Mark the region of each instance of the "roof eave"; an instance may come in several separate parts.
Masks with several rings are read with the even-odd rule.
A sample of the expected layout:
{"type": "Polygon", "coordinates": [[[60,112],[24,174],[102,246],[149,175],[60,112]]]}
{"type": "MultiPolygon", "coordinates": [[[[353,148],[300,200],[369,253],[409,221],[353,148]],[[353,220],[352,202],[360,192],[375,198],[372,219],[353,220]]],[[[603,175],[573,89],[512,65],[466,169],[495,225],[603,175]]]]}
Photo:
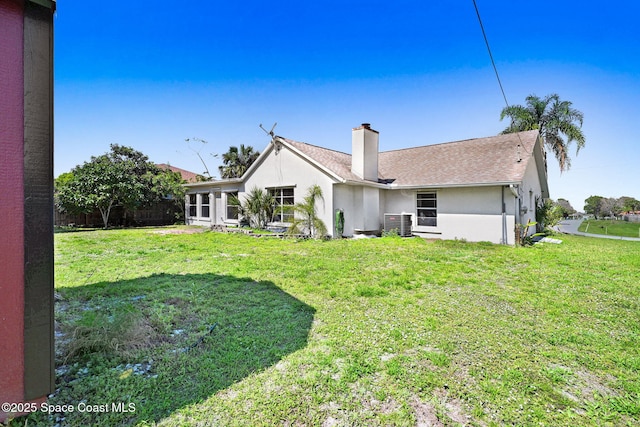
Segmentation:
{"type": "Polygon", "coordinates": [[[544,154],[544,147],[542,141],[542,137],[538,134],[533,150],[538,174],[541,187],[541,194],[543,198],[550,198],[550,193],[548,183],[547,169],[546,160],[544,154]]]}
{"type": "Polygon", "coordinates": [[[273,139],[285,146],[290,150],[329,176],[339,183],[345,183],[348,181],[334,172],[321,163],[317,161],[287,142],[284,138],[277,136],[273,139]]]}
{"type": "Polygon", "coordinates": [[[522,181],[497,181],[493,182],[486,182],[464,183],[446,183],[424,184],[405,185],[387,184],[386,188],[393,190],[411,190],[424,189],[453,188],[489,187],[516,185],[520,185],[522,181]]]}
{"type": "Polygon", "coordinates": [[[235,184],[242,183],[242,179],[238,178],[229,179],[210,181],[204,181],[193,183],[187,183],[182,185],[186,188],[191,188],[212,187],[220,187],[224,185],[231,184],[235,184]]]}

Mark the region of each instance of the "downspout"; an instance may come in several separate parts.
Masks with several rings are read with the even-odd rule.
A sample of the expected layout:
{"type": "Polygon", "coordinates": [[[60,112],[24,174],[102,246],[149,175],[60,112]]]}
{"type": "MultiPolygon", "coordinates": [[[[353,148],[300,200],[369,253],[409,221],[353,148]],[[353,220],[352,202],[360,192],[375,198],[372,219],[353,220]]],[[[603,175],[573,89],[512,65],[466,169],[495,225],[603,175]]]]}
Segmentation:
{"type": "MultiPolygon", "coordinates": [[[[521,224],[520,212],[520,208],[519,203],[520,202],[519,193],[518,189],[519,189],[518,185],[510,184],[509,187],[514,197],[514,215],[515,227],[519,227],[519,224],[521,224]]],[[[518,244],[518,242],[515,243],[518,244]]]]}
{"type": "Polygon", "coordinates": [[[504,187],[501,187],[501,199],[502,221],[502,233],[501,244],[508,244],[507,239],[507,233],[506,214],[506,210],[504,194],[504,187]]]}
{"type": "Polygon", "coordinates": [[[517,225],[521,223],[520,213],[519,202],[520,200],[518,191],[520,186],[512,184],[509,186],[511,191],[515,198],[514,203],[514,217],[517,225]]]}

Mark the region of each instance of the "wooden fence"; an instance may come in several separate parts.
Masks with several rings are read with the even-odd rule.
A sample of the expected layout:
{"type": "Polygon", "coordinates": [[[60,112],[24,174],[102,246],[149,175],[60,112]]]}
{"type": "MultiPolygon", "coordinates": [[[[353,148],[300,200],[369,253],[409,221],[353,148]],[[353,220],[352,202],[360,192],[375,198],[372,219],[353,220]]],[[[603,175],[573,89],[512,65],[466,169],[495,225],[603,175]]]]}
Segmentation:
{"type": "MultiPolygon", "coordinates": [[[[109,219],[109,226],[154,226],[171,225],[177,223],[184,223],[183,211],[173,201],[165,200],[147,208],[137,210],[133,212],[125,210],[122,206],[116,206],[112,208],[109,219]]],[[[54,226],[98,227],[104,227],[103,221],[99,209],[87,214],[71,214],[60,212],[54,208],[54,226]]]]}

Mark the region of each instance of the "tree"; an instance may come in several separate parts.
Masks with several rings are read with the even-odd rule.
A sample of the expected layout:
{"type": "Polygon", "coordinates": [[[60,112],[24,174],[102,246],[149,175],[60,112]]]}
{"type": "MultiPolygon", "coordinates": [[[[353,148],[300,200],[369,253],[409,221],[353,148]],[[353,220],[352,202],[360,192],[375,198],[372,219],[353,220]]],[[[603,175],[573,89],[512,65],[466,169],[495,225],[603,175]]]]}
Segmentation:
{"type": "Polygon", "coordinates": [[[601,202],[603,198],[602,196],[596,196],[591,196],[585,200],[585,204],[584,209],[585,213],[594,215],[596,220],[601,214],[601,202]]]}
{"type": "Polygon", "coordinates": [[[238,178],[242,176],[251,165],[259,156],[259,152],[254,151],[253,147],[249,146],[245,147],[242,143],[239,149],[235,146],[231,146],[228,151],[222,155],[223,166],[218,167],[222,178],[238,178]]]}
{"type": "Polygon", "coordinates": [[[305,234],[314,238],[323,238],[327,233],[327,229],[323,221],[317,215],[316,204],[320,199],[324,204],[324,201],[321,187],[318,184],[310,186],[302,202],[297,203],[293,206],[294,212],[299,215],[294,217],[289,232],[293,234],[305,234]]]}
{"type": "Polygon", "coordinates": [[[550,230],[560,222],[562,218],[562,209],[558,204],[549,199],[544,199],[536,198],[535,219],[535,223],[537,232],[545,232],[550,230]]]}
{"type": "MultiPolygon", "coordinates": [[[[171,170],[167,168],[167,169],[160,171],[157,175],[153,176],[153,185],[157,193],[172,201],[181,214],[182,219],[184,219],[185,211],[185,203],[186,189],[183,185],[187,182],[182,177],[180,173],[171,170]]],[[[176,214],[177,218],[178,219],[178,214],[176,214]]]]}
{"type": "Polygon", "coordinates": [[[621,214],[623,209],[619,199],[613,198],[602,198],[600,201],[600,214],[609,217],[616,217],[621,214]]]}
{"type": "Polygon", "coordinates": [[[54,191],[57,192],[58,190],[74,180],[74,176],[72,172],[66,172],[61,174],[56,178],[54,180],[54,191]]]}
{"type": "Polygon", "coordinates": [[[239,216],[248,220],[251,227],[262,229],[266,228],[267,224],[271,219],[273,215],[273,210],[275,202],[274,198],[266,191],[257,187],[253,187],[242,202],[236,197],[231,196],[230,204],[238,207],[239,216]]]}
{"type": "Polygon", "coordinates": [[[121,205],[126,209],[131,211],[159,200],[164,196],[165,189],[157,185],[153,178],[163,173],[157,166],[149,161],[146,155],[129,147],[112,144],[110,152],[97,157],[92,157],[90,161],[75,167],[71,172],[74,177],[59,188],[57,196],[58,209],[75,213],[88,213],[97,208],[100,212],[106,229],[111,210],[115,205],[121,205]]]}
{"type": "Polygon", "coordinates": [[[500,120],[510,116],[511,124],[502,132],[503,134],[538,129],[547,149],[553,152],[559,164],[561,172],[570,169],[569,145],[576,141],[576,155],[585,144],[585,137],[581,129],[583,122],[583,113],[571,107],[572,103],[568,101],[562,101],[558,94],[552,94],[542,98],[530,94],[526,99],[526,106],[516,105],[506,107],[501,111],[500,120]]]}
{"type": "Polygon", "coordinates": [[[556,203],[558,207],[563,218],[566,218],[576,213],[576,210],[573,208],[568,200],[561,198],[559,198],[556,203]]]}
{"type": "Polygon", "coordinates": [[[634,211],[640,210],[640,201],[632,197],[626,196],[622,196],[619,200],[620,204],[625,212],[636,212],[634,211]]]}

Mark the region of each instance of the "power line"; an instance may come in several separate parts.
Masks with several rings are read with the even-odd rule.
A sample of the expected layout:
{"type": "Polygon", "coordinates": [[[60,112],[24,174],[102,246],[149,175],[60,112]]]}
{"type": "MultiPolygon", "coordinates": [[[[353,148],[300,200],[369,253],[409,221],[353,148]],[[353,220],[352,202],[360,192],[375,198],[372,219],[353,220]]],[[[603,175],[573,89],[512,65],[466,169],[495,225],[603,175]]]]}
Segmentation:
{"type": "MultiPolygon", "coordinates": [[[[489,55],[501,92],[507,108],[511,107],[510,106],[505,93],[495,62],[484,27],[476,1],[477,0],[472,0],[473,2],[476,13],[478,20],[489,55]]],[[[520,143],[519,146],[523,149],[530,155],[531,153],[525,147],[520,136],[519,132],[516,132],[516,135],[520,143]]],[[[513,125],[513,117],[512,119],[512,127],[513,125]]]]}
{"type": "Polygon", "coordinates": [[[478,8],[475,0],[473,0],[474,7],[475,9],[480,26],[484,39],[489,55],[496,77],[502,94],[506,105],[508,108],[509,104],[496,66],[492,53],[488,40],[478,8]]]}

